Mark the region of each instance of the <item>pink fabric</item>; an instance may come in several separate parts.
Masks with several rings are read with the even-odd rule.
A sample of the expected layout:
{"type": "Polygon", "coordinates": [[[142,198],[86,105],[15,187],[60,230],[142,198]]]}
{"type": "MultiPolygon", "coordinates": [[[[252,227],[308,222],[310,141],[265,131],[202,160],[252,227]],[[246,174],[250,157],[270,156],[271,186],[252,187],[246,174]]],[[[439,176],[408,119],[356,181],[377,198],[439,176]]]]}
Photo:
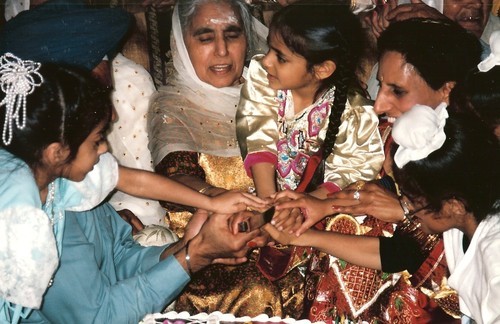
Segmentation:
{"type": "Polygon", "coordinates": [[[277,157],[275,154],[268,152],[254,152],[256,153],[252,153],[248,154],[244,161],[244,166],[248,176],[252,179],[252,175],[251,168],[255,164],[263,162],[270,163],[276,166],[277,162],[277,157]]]}
{"type": "Polygon", "coordinates": [[[339,186],[332,182],[326,182],[322,184],[318,187],[322,187],[326,189],[329,193],[328,193],[329,195],[337,192],[341,190],[341,189],[339,186]]]}

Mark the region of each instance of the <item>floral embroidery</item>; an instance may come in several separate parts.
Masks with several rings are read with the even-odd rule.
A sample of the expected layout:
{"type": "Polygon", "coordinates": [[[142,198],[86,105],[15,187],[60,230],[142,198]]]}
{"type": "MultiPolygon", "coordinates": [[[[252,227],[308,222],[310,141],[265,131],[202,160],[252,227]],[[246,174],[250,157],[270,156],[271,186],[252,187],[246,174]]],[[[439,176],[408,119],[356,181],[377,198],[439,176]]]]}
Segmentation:
{"type": "Polygon", "coordinates": [[[327,127],[330,110],[334,97],[334,89],[330,89],[324,94],[312,105],[306,108],[296,115],[293,114],[293,99],[290,91],[286,90],[279,90],[276,99],[278,103],[278,121],[279,139],[277,144],[278,172],[278,183],[281,189],[288,189],[295,190],[300,181],[303,173],[311,156],[315,154],[322,146],[327,127]]]}

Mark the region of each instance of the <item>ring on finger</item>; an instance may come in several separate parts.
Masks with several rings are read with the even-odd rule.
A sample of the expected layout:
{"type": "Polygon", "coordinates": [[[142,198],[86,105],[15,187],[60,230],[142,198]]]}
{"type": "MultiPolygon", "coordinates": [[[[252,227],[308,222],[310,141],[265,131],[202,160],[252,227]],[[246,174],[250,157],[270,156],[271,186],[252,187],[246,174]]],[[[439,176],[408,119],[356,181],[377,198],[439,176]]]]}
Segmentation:
{"type": "Polygon", "coordinates": [[[362,189],[366,183],[365,181],[361,180],[357,181],[356,182],[356,190],[358,191],[362,189]]]}
{"type": "Polygon", "coordinates": [[[358,200],[360,199],[360,194],[359,189],[357,190],[353,193],[353,199],[358,200]]]}

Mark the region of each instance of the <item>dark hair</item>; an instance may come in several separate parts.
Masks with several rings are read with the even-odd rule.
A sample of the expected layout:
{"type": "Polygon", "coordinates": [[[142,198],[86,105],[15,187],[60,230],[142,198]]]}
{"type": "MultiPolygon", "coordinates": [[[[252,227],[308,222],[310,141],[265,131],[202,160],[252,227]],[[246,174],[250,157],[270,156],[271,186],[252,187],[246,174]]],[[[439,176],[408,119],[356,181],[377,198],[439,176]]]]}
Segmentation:
{"type": "Polygon", "coordinates": [[[349,87],[359,85],[359,81],[356,76],[356,71],[359,67],[360,60],[365,48],[366,38],[359,20],[351,11],[349,6],[318,1],[303,0],[283,8],[274,15],[270,25],[270,36],[279,35],[287,47],[293,52],[305,58],[308,70],[312,71],[314,66],[331,59],[336,65],[336,70],[330,77],[323,80],[321,85],[315,95],[315,99],[326,90],[335,85],[335,95],[329,119],[328,127],[323,146],[323,160],[327,158],[332,151],[341,121],[341,116],[345,109],[349,87]]]}
{"type": "Polygon", "coordinates": [[[394,51],[399,53],[405,58],[406,62],[414,66],[417,72],[433,90],[438,90],[447,82],[452,81],[461,82],[470,70],[479,64],[482,49],[479,41],[476,36],[466,30],[456,23],[449,20],[434,20],[418,18],[406,20],[392,23],[381,35],[378,40],[378,50],[380,56],[389,51],[394,51]]]}
{"type": "Polygon", "coordinates": [[[476,69],[470,72],[464,82],[458,85],[451,91],[450,102],[453,106],[453,110],[460,111],[462,106],[466,109],[475,111],[484,123],[493,131],[500,123],[500,66],[495,66],[487,72],[481,72],[476,69]]]}
{"type": "Polygon", "coordinates": [[[469,212],[473,213],[478,222],[485,218],[487,214],[493,211],[495,202],[500,199],[500,168],[500,152],[498,142],[479,119],[473,115],[461,113],[451,113],[444,128],[446,139],[442,147],[420,160],[409,162],[401,168],[394,166],[394,175],[403,192],[408,195],[410,199],[423,198],[429,205],[429,209],[437,211],[441,209],[443,202],[449,199],[457,199],[461,201],[469,212]]]}
{"type": "MultiPolygon", "coordinates": [[[[2,148],[8,151],[25,162],[32,168],[40,164],[43,150],[52,143],[58,142],[68,146],[70,151],[68,162],[74,159],[80,146],[93,130],[103,121],[109,123],[111,119],[112,104],[109,90],[102,87],[88,72],[76,67],[68,67],[56,65],[52,63],[44,63],[39,70],[44,79],[42,85],[35,88],[34,92],[26,96],[26,126],[22,129],[13,126],[12,142],[8,145],[2,144],[2,148]]],[[[5,115],[0,113],[0,124],[4,124],[5,115]]]]}

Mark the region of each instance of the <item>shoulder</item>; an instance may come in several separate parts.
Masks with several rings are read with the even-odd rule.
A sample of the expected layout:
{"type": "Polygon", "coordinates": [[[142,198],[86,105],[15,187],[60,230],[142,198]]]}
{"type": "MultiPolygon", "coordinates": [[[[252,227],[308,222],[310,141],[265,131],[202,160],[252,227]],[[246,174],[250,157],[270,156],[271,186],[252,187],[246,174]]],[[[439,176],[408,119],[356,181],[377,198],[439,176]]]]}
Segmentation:
{"type": "Polygon", "coordinates": [[[375,112],[373,108],[373,101],[367,98],[364,93],[361,89],[354,88],[350,88],[348,92],[348,99],[347,104],[345,110],[343,114],[343,120],[349,120],[356,123],[373,125],[374,126],[378,126],[379,120],[378,116],[375,112]]]}
{"type": "Polygon", "coordinates": [[[495,260],[491,260],[492,262],[496,262],[500,263],[500,213],[490,215],[482,221],[476,230],[475,235],[477,235],[478,244],[478,248],[481,252],[485,256],[489,255],[493,257],[493,255],[495,260]]]}
{"type": "Polygon", "coordinates": [[[265,78],[267,81],[267,73],[264,68],[262,64],[262,60],[264,56],[263,54],[258,54],[254,56],[253,56],[250,62],[248,69],[247,76],[246,75],[247,80],[252,80],[256,79],[260,80],[265,78]]]}
{"type": "Polygon", "coordinates": [[[41,203],[39,195],[39,191],[37,187],[32,173],[28,166],[23,162],[4,150],[0,150],[0,210],[15,206],[32,206],[37,208],[41,208],[41,203]]]}

